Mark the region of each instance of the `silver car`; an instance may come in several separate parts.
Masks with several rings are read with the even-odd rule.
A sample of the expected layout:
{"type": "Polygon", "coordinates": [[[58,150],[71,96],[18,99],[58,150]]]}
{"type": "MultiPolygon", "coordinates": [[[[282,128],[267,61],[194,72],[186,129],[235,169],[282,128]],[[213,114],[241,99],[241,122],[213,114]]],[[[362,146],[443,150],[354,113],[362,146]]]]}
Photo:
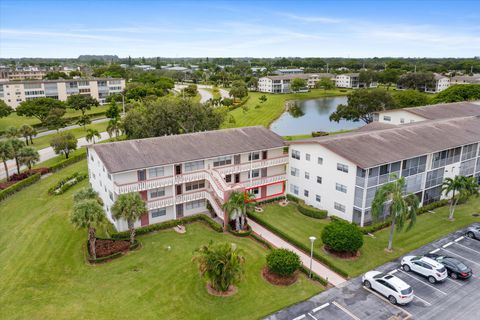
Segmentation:
{"type": "Polygon", "coordinates": [[[466,237],[474,239],[480,240],[480,226],[470,226],[472,227],[468,227],[466,233],[465,232],[466,237]]]}

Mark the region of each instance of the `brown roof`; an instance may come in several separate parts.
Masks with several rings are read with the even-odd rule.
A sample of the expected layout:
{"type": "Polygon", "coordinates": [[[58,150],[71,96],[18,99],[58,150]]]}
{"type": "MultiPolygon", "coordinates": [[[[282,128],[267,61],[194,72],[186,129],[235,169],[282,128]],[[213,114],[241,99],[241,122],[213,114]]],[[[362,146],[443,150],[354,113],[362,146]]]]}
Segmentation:
{"type": "Polygon", "coordinates": [[[290,145],[301,144],[318,144],[347,159],[363,168],[368,168],[435,152],[467,144],[475,143],[480,141],[480,116],[424,121],[397,126],[388,129],[369,131],[355,131],[343,134],[286,142],[290,145]]]}
{"type": "Polygon", "coordinates": [[[88,78],[83,78],[69,79],[47,80],[28,80],[12,81],[8,81],[0,83],[0,85],[5,85],[22,84],[43,83],[49,83],[68,82],[89,81],[103,81],[120,80],[124,80],[123,78],[119,78],[101,77],[98,78],[92,77],[88,78]]]}
{"type": "Polygon", "coordinates": [[[398,126],[396,125],[384,122],[375,121],[358,128],[359,129],[355,129],[352,131],[359,132],[363,132],[379,130],[393,128],[398,126]]]}
{"type": "Polygon", "coordinates": [[[480,104],[476,104],[471,102],[458,102],[456,103],[451,103],[431,105],[424,106],[418,107],[406,108],[402,110],[404,110],[430,120],[451,118],[458,117],[464,117],[469,116],[480,115],[480,104]]]}
{"type": "Polygon", "coordinates": [[[282,75],[270,76],[266,76],[266,78],[268,78],[272,80],[287,80],[296,78],[307,79],[311,77],[312,76],[319,76],[319,78],[333,78],[334,76],[333,74],[325,73],[308,73],[306,74],[290,74],[282,75]]]}
{"type": "Polygon", "coordinates": [[[110,173],[115,173],[123,171],[183,162],[234,154],[280,147],[284,146],[284,141],[280,136],[263,127],[252,127],[236,128],[159,137],[94,145],[88,147],[94,149],[110,173]]]}

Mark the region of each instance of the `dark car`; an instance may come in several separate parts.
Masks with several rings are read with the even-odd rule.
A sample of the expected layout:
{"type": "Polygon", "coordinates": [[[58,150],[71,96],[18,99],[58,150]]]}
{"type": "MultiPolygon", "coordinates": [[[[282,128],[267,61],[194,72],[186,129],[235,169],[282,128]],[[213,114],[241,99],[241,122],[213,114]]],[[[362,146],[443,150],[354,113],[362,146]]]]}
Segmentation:
{"type": "Polygon", "coordinates": [[[424,255],[444,265],[447,270],[449,276],[453,279],[469,279],[472,275],[472,270],[461,261],[455,258],[449,256],[445,256],[436,254],[429,254],[424,255]]]}

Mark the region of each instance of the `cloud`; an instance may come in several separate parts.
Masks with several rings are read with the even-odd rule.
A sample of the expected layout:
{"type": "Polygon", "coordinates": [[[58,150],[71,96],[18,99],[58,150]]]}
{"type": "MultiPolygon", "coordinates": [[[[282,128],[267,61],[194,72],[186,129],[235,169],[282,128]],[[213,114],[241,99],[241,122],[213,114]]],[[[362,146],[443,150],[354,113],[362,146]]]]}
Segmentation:
{"type": "Polygon", "coordinates": [[[298,21],[306,23],[311,23],[332,24],[336,24],[341,23],[345,21],[344,19],[340,19],[328,17],[320,16],[305,16],[297,15],[289,13],[277,13],[280,15],[289,18],[289,19],[298,21]]]}
{"type": "Polygon", "coordinates": [[[129,38],[114,36],[98,35],[83,33],[60,32],[50,31],[25,30],[9,29],[0,29],[0,35],[5,36],[10,36],[27,38],[50,37],[57,37],[70,39],[87,40],[93,40],[115,42],[140,41],[139,39],[133,38],[129,38]]]}

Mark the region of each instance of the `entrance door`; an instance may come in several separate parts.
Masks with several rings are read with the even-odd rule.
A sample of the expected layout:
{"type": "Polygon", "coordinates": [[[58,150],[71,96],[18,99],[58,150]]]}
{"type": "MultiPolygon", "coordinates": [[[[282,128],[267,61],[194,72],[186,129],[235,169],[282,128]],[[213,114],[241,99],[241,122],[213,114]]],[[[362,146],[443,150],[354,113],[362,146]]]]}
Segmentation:
{"type": "Polygon", "coordinates": [[[262,158],[263,160],[267,159],[268,151],[266,150],[264,151],[262,151],[262,158]]]}
{"type": "Polygon", "coordinates": [[[176,188],[176,195],[181,195],[182,193],[182,185],[177,185],[176,188]]]}
{"type": "Polygon", "coordinates": [[[239,183],[240,181],[240,175],[241,174],[237,173],[235,175],[235,183],[239,183]]]}
{"type": "Polygon", "coordinates": [[[184,216],[184,208],[183,204],[177,204],[176,207],[176,212],[177,218],[180,218],[184,216]]]}

